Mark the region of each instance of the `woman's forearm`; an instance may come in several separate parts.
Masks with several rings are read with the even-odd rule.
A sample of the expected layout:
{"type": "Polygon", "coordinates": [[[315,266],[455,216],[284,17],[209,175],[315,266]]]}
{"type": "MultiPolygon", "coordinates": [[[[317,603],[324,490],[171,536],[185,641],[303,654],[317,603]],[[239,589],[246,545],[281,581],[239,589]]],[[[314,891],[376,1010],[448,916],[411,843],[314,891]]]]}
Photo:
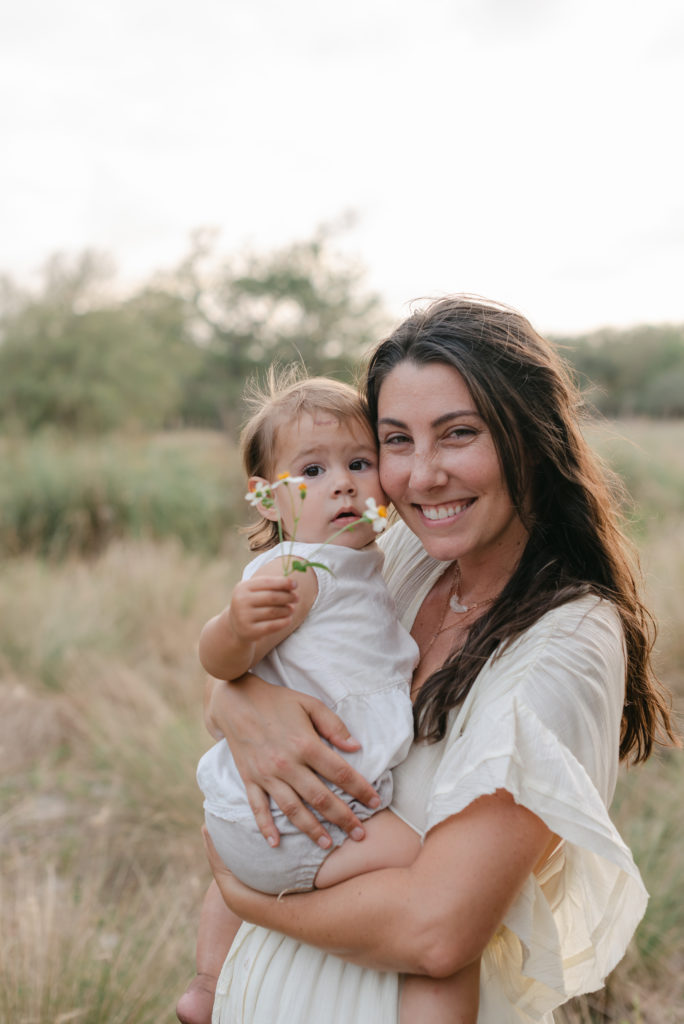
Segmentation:
{"type": "MultiPolygon", "coordinates": [[[[366,967],[410,973],[431,973],[427,960],[421,954],[423,944],[414,927],[418,908],[413,905],[410,868],[384,870],[370,873],[327,889],[305,894],[290,894],[279,900],[260,894],[250,895],[244,903],[246,919],[366,967]]],[[[235,909],[242,904],[239,897],[230,903],[235,909]]]]}
{"type": "Polygon", "coordinates": [[[217,880],[231,908],[246,920],[268,927],[367,967],[440,977],[448,976],[479,957],[549,842],[550,832],[540,820],[502,791],[474,802],[462,812],[431,830],[419,857],[410,868],[380,870],[318,892],[287,896],[279,901],[244,888],[216,867],[217,880]]]}

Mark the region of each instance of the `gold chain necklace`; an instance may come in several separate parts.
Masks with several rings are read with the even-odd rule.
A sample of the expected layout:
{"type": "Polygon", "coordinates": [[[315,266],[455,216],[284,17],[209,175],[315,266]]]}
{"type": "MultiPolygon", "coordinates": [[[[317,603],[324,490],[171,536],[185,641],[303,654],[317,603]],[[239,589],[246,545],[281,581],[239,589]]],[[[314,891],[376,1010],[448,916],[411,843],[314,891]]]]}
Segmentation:
{"type": "Polygon", "coordinates": [[[440,635],[447,630],[454,628],[461,623],[455,622],[445,626],[444,623],[452,601],[456,595],[458,585],[461,577],[460,569],[456,561],[454,567],[453,576],[443,607],[439,623],[437,630],[432,633],[428,644],[421,656],[421,661],[425,658],[440,635]]]}
{"type": "Polygon", "coordinates": [[[462,580],[462,573],[459,563],[455,560],[452,580],[444,603],[438,627],[431,635],[427,646],[421,655],[421,661],[425,659],[439,636],[443,633],[461,626],[461,621],[452,622],[445,625],[446,616],[449,610],[461,615],[494,602],[495,598],[487,598],[469,605],[464,605],[460,600],[458,593],[462,580]]]}

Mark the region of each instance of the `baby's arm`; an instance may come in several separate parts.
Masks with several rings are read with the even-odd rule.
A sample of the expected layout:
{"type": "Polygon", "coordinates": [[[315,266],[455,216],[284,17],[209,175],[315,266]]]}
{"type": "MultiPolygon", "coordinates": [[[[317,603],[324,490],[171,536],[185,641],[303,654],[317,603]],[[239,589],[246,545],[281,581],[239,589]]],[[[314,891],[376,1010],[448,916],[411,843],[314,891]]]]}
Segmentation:
{"type": "Polygon", "coordinates": [[[294,577],[278,574],[283,560],[277,559],[260,568],[249,580],[243,580],[235,586],[229,606],[206,623],[200,635],[199,648],[200,661],[207,672],[216,679],[232,680],[240,677],[299,626],[309,612],[317,593],[317,581],[314,571],[310,569],[294,577]]]}

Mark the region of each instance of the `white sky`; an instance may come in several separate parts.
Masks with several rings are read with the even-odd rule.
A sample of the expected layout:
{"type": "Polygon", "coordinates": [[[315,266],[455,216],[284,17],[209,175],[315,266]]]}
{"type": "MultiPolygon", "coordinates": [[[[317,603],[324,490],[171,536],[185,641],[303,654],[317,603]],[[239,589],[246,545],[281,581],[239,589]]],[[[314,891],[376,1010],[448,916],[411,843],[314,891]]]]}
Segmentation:
{"type": "Polygon", "coordinates": [[[510,302],[525,311],[540,329],[564,332],[643,321],[684,320],[684,200],[683,191],[684,5],[678,0],[349,0],[335,4],[315,0],[120,0],[18,0],[0,19],[0,269],[21,280],[57,250],[74,253],[90,246],[113,254],[124,281],[173,265],[185,254],[192,229],[217,225],[220,251],[228,255],[248,245],[263,249],[309,236],[317,226],[354,210],[359,220],[338,242],[368,268],[368,284],[381,292],[391,313],[402,316],[413,297],[465,290],[510,302]]]}

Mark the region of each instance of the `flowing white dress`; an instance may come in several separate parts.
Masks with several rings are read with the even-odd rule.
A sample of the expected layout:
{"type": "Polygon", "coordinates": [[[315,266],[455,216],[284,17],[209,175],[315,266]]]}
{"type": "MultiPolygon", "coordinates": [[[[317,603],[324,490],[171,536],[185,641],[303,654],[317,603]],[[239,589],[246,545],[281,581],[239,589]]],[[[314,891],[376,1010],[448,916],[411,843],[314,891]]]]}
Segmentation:
{"type": "MultiPolygon", "coordinates": [[[[646,906],[647,896],[634,861],[607,814],[617,777],[620,722],[624,695],[624,643],[618,616],[610,603],[586,596],[550,611],[503,653],[486,664],[463,705],[452,714],[447,735],[438,745],[414,744],[405,762],[394,770],[395,790],[393,810],[423,833],[480,797],[502,787],[538,816],[563,840],[538,874],[529,877],[482,957],[479,1024],[551,1024],[554,1009],[575,995],[596,990],[623,955],[646,906]]],[[[225,963],[217,987],[212,1024],[396,1024],[399,989],[398,975],[359,967],[289,938],[252,925],[242,925],[225,963]]],[[[426,594],[446,566],[429,558],[413,535],[400,523],[384,538],[386,577],[404,625],[409,628],[426,594]]]]}

